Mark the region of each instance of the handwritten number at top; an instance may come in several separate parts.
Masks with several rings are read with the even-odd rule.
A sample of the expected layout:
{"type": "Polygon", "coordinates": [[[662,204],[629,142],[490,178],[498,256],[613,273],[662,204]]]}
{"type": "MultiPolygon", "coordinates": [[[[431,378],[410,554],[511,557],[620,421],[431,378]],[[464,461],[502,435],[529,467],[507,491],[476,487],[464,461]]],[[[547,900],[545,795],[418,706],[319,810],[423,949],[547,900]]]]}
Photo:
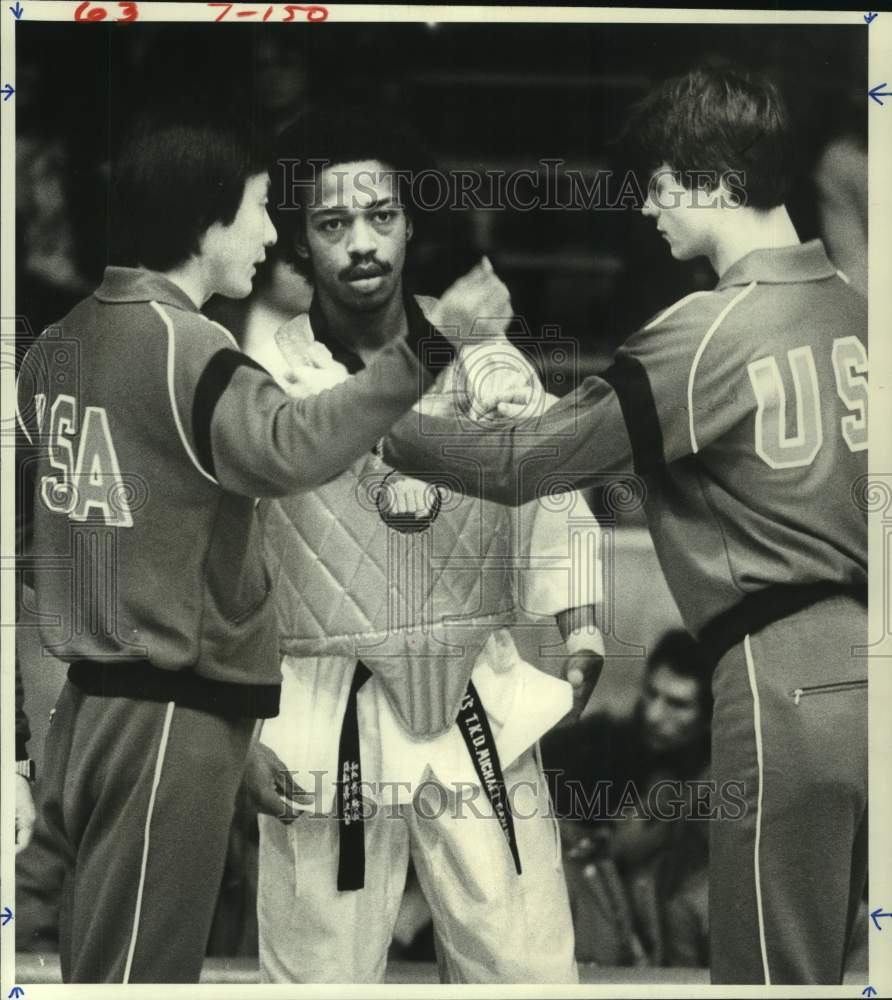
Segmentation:
{"type": "MultiPolygon", "coordinates": [[[[282,23],[294,22],[300,13],[304,20],[311,23],[317,23],[327,20],[329,12],[325,6],[286,4],[281,7],[282,23]]],[[[84,0],[77,7],[74,14],[74,20],[78,22],[97,22],[105,20],[109,17],[109,11],[106,6],[93,3],[92,0],[84,0]]],[[[114,4],[120,15],[111,19],[117,23],[126,23],[139,20],[139,4],[134,0],[127,1],[114,4]]],[[[276,10],[276,5],[269,5],[264,8],[245,8],[237,9],[234,16],[239,19],[258,18],[265,22],[270,20],[276,10]]],[[[223,21],[233,10],[235,4],[228,2],[210,2],[208,8],[220,8],[219,14],[214,18],[215,22],[223,21]]]]}
{"type": "MultiPolygon", "coordinates": [[[[316,23],[324,21],[328,18],[328,10],[325,6],[313,5],[302,5],[286,4],[283,8],[286,16],[282,19],[283,23],[293,22],[296,18],[297,11],[305,15],[305,20],[311,23],[316,23]]],[[[226,2],[212,2],[207,5],[212,8],[221,8],[220,12],[214,22],[224,21],[232,10],[235,4],[226,2]]],[[[255,17],[262,12],[257,9],[244,9],[236,11],[235,16],[240,18],[255,17]]],[[[262,21],[268,21],[274,9],[271,5],[266,10],[262,17],[262,21]]]]}
{"type": "MultiPolygon", "coordinates": [[[[104,20],[108,15],[108,11],[102,6],[91,6],[90,0],[85,0],[76,8],[74,17],[75,21],[87,21],[94,22],[104,20]]],[[[137,20],[139,15],[138,4],[130,0],[130,2],[120,2],[115,5],[121,10],[121,16],[114,18],[116,23],[125,23],[137,20]]]]}

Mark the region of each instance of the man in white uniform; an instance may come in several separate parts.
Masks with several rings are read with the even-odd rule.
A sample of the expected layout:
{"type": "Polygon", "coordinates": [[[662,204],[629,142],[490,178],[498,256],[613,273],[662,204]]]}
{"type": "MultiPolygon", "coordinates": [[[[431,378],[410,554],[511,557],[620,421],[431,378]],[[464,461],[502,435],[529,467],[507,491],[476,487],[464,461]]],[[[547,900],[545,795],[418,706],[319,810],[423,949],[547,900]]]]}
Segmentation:
{"type": "MultiPolygon", "coordinates": [[[[581,712],[603,663],[603,645],[595,620],[598,525],[579,495],[535,501],[516,511],[451,492],[448,483],[428,487],[384,465],[379,454],[372,453],[321,489],[272,503],[263,510],[268,563],[277,594],[284,676],[280,715],[266,722],[248,774],[256,796],[273,815],[261,815],[258,909],[263,981],[370,982],[381,980],[411,857],[433,915],[441,979],[450,982],[577,982],[573,935],[556,827],[538,752],[538,738],[573,708],[581,712]],[[284,789],[282,768],[312,795],[312,809],[292,823],[294,799],[278,804],[270,789],[284,789]],[[508,625],[532,638],[533,656],[575,685],[522,661],[508,625]]],[[[314,175],[290,174],[275,203],[300,203],[277,218],[285,252],[314,285],[313,307],[266,341],[254,356],[297,395],[313,393],[358,371],[387,343],[425,325],[436,314],[437,300],[405,293],[402,276],[413,223],[402,198],[398,172],[413,160],[399,136],[371,121],[316,113],[306,116],[282,136],[279,158],[313,162],[314,175]]],[[[451,406],[452,368],[447,368],[422,407],[451,406]]],[[[528,365],[503,339],[504,362],[528,365]]]]}

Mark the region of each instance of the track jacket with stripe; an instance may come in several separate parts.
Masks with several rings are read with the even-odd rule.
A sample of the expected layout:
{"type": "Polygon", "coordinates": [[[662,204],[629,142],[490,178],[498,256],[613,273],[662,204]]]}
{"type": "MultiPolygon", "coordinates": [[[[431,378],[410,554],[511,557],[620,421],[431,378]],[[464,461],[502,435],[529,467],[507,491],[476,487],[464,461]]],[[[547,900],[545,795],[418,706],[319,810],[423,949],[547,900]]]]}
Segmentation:
{"type": "MultiPolygon", "coordinates": [[[[464,468],[464,490],[506,503],[525,502],[557,477],[580,489],[597,480],[598,474],[633,470],[639,475],[644,507],[662,569],[688,629],[711,646],[765,616],[776,617],[777,602],[796,592],[792,604],[838,590],[866,594],[867,319],[865,300],[831,264],[819,240],[795,246],[752,251],[730,267],[712,291],[696,292],[675,303],[630,337],[602,376],[587,378],[578,389],[524,428],[478,435],[479,445],[465,439],[454,472],[464,468]]],[[[422,435],[397,434],[385,442],[385,460],[422,478],[443,469],[445,445],[457,441],[456,420],[428,418],[422,435]]]]}
{"type": "MultiPolygon", "coordinates": [[[[434,379],[417,361],[418,342],[396,342],[382,353],[382,364],[372,365],[346,384],[308,399],[292,400],[261,366],[240,352],[228,330],[204,317],[183,291],[157,272],[111,266],[98,290],[38,339],[23,362],[18,385],[18,422],[33,451],[26,463],[36,480],[32,565],[42,638],[47,650],[64,661],[113,664],[100,675],[78,663],[76,676],[87,691],[101,683],[103,693],[181,701],[227,713],[268,717],[278,710],[280,675],[275,613],[255,519],[255,497],[284,495],[323,484],[367,452],[434,379]]],[[[440,359],[453,356],[447,342],[428,327],[426,332],[440,359]]]]}

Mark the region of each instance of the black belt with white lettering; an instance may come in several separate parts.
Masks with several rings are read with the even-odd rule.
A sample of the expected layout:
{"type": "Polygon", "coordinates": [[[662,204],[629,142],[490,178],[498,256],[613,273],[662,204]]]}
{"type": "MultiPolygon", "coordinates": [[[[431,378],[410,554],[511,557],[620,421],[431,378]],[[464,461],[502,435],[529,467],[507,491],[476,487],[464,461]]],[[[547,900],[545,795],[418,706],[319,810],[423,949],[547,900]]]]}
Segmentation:
{"type": "Polygon", "coordinates": [[[339,857],[337,881],[338,891],[351,891],[363,888],[365,865],[364,830],[361,795],[361,765],[357,702],[358,691],[372,675],[363,662],[358,660],[349,692],[339,740],[337,794],[338,803],[337,812],[339,823],[339,857]]]}
{"type": "MultiPolygon", "coordinates": [[[[358,691],[372,674],[360,660],[351,685],[339,740],[338,777],[339,858],[337,882],[338,891],[352,891],[364,888],[365,867],[364,828],[361,797],[361,771],[357,703],[358,691]]],[[[469,681],[456,721],[464,739],[478,778],[490,802],[508,843],[517,874],[522,872],[513,818],[507,798],[503,773],[489,722],[473,683],[469,681]]]]}
{"type": "Polygon", "coordinates": [[[486,714],[473,683],[469,681],[467,690],[462,699],[457,721],[481,784],[485,790],[508,843],[518,876],[522,871],[512,814],[507,798],[504,779],[495,743],[486,714]]]}

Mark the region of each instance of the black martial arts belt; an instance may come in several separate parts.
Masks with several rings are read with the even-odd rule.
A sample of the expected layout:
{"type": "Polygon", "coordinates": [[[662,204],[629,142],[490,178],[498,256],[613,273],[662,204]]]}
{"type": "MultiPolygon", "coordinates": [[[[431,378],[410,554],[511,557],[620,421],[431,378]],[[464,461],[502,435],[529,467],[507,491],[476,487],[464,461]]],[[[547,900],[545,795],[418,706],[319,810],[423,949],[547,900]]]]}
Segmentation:
{"type": "MultiPolygon", "coordinates": [[[[349,693],[339,741],[338,773],[339,860],[337,882],[337,891],[355,891],[363,888],[365,869],[364,828],[361,798],[361,770],[357,704],[358,691],[372,674],[362,662],[358,661],[349,693]]],[[[467,747],[478,778],[490,802],[508,843],[517,874],[522,871],[512,813],[508,804],[503,773],[489,722],[473,683],[469,681],[456,721],[467,747]]]]}
{"type": "Polygon", "coordinates": [[[479,780],[487,795],[505,836],[514,861],[516,871],[519,876],[522,871],[512,814],[507,799],[504,778],[495,743],[486,714],[472,681],[469,681],[466,693],[462,699],[457,721],[479,780]]]}
{"type": "Polygon", "coordinates": [[[337,891],[353,891],[364,888],[365,861],[364,828],[361,797],[361,766],[357,703],[358,691],[372,675],[363,662],[358,660],[349,692],[339,740],[337,793],[338,799],[339,841],[339,856],[337,882],[337,891]]]}

